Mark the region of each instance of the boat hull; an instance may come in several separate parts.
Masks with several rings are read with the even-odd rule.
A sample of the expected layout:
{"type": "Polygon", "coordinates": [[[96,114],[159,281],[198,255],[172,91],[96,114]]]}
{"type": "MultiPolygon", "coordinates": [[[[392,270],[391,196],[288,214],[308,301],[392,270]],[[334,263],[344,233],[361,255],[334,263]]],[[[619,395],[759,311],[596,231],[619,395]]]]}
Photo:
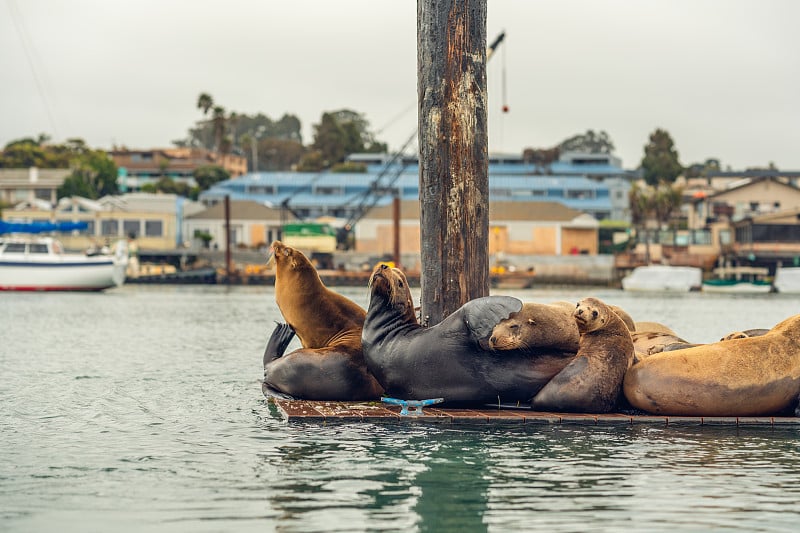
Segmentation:
{"type": "Polygon", "coordinates": [[[724,283],[704,282],[702,286],[702,291],[710,293],[725,293],[748,294],[762,294],[771,292],[772,288],[771,284],[767,283],[737,282],[733,283],[727,282],[724,283]]]}
{"type": "Polygon", "coordinates": [[[110,260],[72,262],[66,261],[57,263],[0,261],[0,290],[5,291],[100,291],[121,285],[125,278],[125,265],[117,264],[110,260]]]}
{"type": "Polygon", "coordinates": [[[689,267],[658,265],[636,267],[632,273],[621,280],[623,290],[628,291],[651,292],[687,292],[699,289],[702,281],[702,270],[695,267],[689,267]]]}

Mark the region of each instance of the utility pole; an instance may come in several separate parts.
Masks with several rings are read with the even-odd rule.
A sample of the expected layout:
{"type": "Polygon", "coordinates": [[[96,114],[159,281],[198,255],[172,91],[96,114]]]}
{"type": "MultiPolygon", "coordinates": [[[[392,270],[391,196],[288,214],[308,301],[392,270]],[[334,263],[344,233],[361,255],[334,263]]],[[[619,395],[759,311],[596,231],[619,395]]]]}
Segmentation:
{"type": "Polygon", "coordinates": [[[418,0],[417,36],[418,40],[418,72],[420,207],[422,282],[421,300],[422,316],[431,326],[439,322],[469,300],[489,294],[488,232],[489,224],[488,150],[486,95],[486,24],[487,0],[418,0]]]}

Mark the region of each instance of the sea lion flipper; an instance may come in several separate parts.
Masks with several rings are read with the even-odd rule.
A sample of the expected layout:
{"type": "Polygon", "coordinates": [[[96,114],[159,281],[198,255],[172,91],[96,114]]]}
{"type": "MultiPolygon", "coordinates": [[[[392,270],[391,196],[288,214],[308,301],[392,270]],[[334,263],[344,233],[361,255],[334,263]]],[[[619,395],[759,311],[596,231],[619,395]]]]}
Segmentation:
{"type": "Polygon", "coordinates": [[[270,362],[282,357],[288,345],[296,333],[288,324],[276,322],[276,325],[267,344],[263,358],[263,363],[265,366],[270,362]]]}
{"type": "Polygon", "coordinates": [[[514,297],[508,296],[489,296],[476,299],[466,303],[462,308],[464,314],[463,318],[472,335],[473,339],[476,343],[488,338],[497,324],[501,321],[508,318],[512,313],[519,312],[522,308],[522,301],[514,297]]]}

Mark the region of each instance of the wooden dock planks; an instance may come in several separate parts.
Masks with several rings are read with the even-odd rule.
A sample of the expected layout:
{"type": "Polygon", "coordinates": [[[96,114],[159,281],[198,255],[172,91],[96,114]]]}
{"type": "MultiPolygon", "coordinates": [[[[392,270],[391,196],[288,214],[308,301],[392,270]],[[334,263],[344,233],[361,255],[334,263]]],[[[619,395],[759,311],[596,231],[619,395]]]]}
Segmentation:
{"type": "Polygon", "coordinates": [[[632,415],[615,413],[603,414],[586,414],[537,412],[524,409],[482,408],[478,409],[425,407],[421,416],[400,416],[401,407],[374,402],[349,402],[286,400],[271,398],[270,402],[274,404],[283,418],[289,422],[329,423],[334,422],[384,422],[425,423],[509,425],[560,424],[599,426],[646,425],[677,426],[727,426],[731,427],[746,426],[795,426],[800,428],[800,417],[692,417],[649,415],[632,415]]]}

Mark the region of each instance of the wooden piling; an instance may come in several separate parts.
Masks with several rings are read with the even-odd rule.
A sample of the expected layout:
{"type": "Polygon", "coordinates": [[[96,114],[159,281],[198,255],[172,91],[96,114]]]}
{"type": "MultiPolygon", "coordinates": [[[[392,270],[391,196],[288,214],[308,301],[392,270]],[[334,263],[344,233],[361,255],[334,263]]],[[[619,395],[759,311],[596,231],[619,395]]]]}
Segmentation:
{"type": "Polygon", "coordinates": [[[422,290],[421,295],[422,313],[430,325],[436,324],[468,301],[489,294],[488,230],[489,226],[488,148],[486,97],[486,0],[418,0],[418,75],[422,290]]]}

